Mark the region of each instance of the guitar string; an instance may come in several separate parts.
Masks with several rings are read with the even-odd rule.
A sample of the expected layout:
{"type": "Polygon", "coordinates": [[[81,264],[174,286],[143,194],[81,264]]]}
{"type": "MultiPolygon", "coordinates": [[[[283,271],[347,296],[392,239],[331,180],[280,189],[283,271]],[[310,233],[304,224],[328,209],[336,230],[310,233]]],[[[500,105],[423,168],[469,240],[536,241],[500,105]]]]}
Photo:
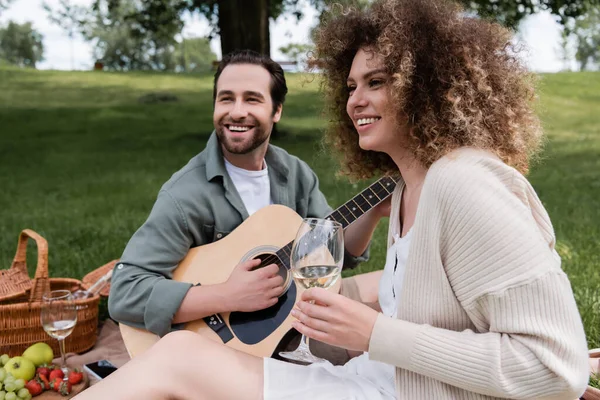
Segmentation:
{"type": "MultiPolygon", "coordinates": [[[[389,181],[384,187],[384,183],[388,180],[386,177],[377,181],[350,200],[331,213],[327,218],[332,218],[337,221],[334,215],[336,212],[341,215],[347,224],[344,228],[345,228],[361,216],[363,215],[361,213],[357,218],[347,205],[353,201],[358,207],[358,203],[354,200],[360,197],[368,207],[367,211],[389,196],[392,193],[385,187],[389,187],[390,183],[389,181]],[[367,199],[363,196],[370,191],[375,195],[377,199],[373,204],[369,203],[367,199]],[[346,216],[343,212],[344,208],[346,211],[346,216]],[[350,220],[348,222],[347,216],[350,220]]],[[[260,267],[274,263],[278,265],[280,260],[287,270],[288,266],[284,264],[278,254],[281,250],[288,257],[290,256],[291,250],[286,249],[292,246],[292,241],[275,253],[275,255],[270,255],[261,262],[260,267]]],[[[392,183],[396,183],[397,179],[391,178],[392,183]]],[[[359,209],[363,210],[359,205],[359,209]]]]}
{"type": "MultiPolygon", "coordinates": [[[[375,182],[353,198],[349,200],[337,209],[332,212],[327,218],[333,218],[336,222],[340,222],[333,216],[336,212],[341,215],[347,224],[344,229],[365,213],[355,199],[360,198],[364,200],[364,204],[368,206],[367,211],[374,207],[386,198],[392,193],[387,188],[392,184],[396,184],[399,176],[391,176],[382,178],[375,182]],[[353,201],[362,212],[357,218],[347,205],[353,201]],[[364,194],[370,190],[378,199],[372,204],[365,198],[364,194]],[[347,214],[345,218],[342,211],[345,207],[347,214]],[[346,217],[350,218],[351,222],[347,220],[346,217]],[[388,182],[390,179],[392,182],[388,182]]],[[[286,269],[290,269],[278,254],[281,250],[285,254],[287,259],[291,254],[292,241],[278,250],[275,254],[271,254],[264,259],[261,259],[261,262],[258,268],[266,266],[271,264],[275,264],[279,266],[283,265],[286,269]],[[289,251],[286,249],[290,247],[289,251]]]]}

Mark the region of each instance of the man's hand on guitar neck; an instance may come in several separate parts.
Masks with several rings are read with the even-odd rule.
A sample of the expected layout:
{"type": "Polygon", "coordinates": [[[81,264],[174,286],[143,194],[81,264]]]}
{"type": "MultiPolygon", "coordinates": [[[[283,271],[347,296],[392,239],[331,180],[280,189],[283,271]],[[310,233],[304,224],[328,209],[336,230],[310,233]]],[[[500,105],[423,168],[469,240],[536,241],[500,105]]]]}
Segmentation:
{"type": "Polygon", "coordinates": [[[241,311],[247,312],[261,310],[276,304],[283,290],[283,278],[278,275],[279,268],[276,264],[271,264],[259,269],[252,270],[260,265],[260,260],[256,259],[243,262],[237,265],[226,282],[221,284],[201,286],[195,286],[189,289],[173,319],[173,323],[180,323],[200,319],[213,314],[218,313],[241,311]]]}

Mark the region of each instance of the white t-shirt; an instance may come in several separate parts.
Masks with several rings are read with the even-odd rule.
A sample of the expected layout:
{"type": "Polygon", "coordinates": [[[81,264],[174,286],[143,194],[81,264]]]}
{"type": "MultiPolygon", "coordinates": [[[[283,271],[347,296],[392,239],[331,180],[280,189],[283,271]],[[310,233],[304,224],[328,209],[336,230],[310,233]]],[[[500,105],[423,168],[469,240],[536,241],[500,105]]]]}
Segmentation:
{"type": "Polygon", "coordinates": [[[246,170],[235,166],[225,159],[225,167],[239,194],[249,215],[251,215],[261,208],[273,203],[270,192],[270,182],[268,172],[268,168],[265,161],[263,170],[255,171],[246,170]]]}

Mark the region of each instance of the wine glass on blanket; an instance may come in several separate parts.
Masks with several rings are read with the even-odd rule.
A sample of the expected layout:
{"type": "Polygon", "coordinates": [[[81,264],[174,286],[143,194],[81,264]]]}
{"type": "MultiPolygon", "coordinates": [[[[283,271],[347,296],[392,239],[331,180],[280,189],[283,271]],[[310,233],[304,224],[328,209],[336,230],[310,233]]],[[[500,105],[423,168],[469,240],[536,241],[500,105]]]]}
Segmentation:
{"type": "Polygon", "coordinates": [[[61,356],[61,368],[66,379],[68,375],[68,371],[65,360],[65,338],[69,336],[73,331],[77,321],[77,309],[71,292],[67,290],[56,290],[45,293],[42,298],[41,313],[41,321],[43,328],[48,335],[58,340],[61,356]]]}
{"type": "MultiPolygon", "coordinates": [[[[344,249],[343,228],[341,224],[333,220],[314,218],[306,218],[300,227],[294,240],[290,257],[291,272],[296,284],[305,289],[316,287],[327,288],[333,285],[339,278],[343,263],[344,249]]],[[[300,343],[297,349],[291,352],[279,352],[280,356],[292,360],[308,363],[312,363],[325,360],[313,355],[310,350],[307,337],[303,334],[300,343]]]]}

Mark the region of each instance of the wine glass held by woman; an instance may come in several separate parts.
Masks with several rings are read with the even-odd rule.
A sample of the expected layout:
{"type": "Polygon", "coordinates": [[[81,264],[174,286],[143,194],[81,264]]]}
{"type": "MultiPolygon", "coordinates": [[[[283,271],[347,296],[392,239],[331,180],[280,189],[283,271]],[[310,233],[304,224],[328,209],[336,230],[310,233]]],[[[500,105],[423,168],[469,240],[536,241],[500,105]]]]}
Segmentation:
{"type": "Polygon", "coordinates": [[[67,379],[69,370],[66,365],[65,354],[65,340],[72,332],[75,327],[77,320],[77,309],[71,292],[67,290],[55,290],[43,294],[42,301],[41,313],[40,317],[43,328],[49,336],[58,340],[61,357],[61,370],[63,371],[65,379],[67,379]]]}
{"type": "Polygon", "coordinates": [[[288,399],[358,399],[362,400],[535,398],[575,400],[585,391],[589,370],[586,337],[568,278],[562,270],[551,220],[525,175],[541,141],[542,130],[532,101],[536,99],[534,86],[509,29],[464,12],[459,4],[446,0],[375,0],[365,10],[344,9],[327,18],[316,34],[314,59],[324,79],[325,103],[330,115],[327,139],[340,155],[344,172],[358,179],[399,172],[402,177],[392,196],[387,252],[378,294],[381,312],[320,288],[306,289],[295,309],[296,329],[310,337],[365,353],[338,367],[323,361],[304,366],[267,358],[261,359],[233,350],[187,331],[169,334],[144,354],[83,394],[82,399],[111,397],[116,392],[120,398],[288,399]],[[145,380],[158,369],[163,379],[145,380]]]}
{"type": "MultiPolygon", "coordinates": [[[[305,218],[300,226],[294,240],[290,256],[291,273],[297,285],[304,289],[315,288],[321,288],[326,289],[332,286],[339,278],[343,264],[344,246],[343,226],[339,223],[331,220],[315,218],[305,218]]],[[[302,335],[298,348],[293,351],[279,352],[280,356],[290,360],[311,363],[325,360],[316,356],[311,353],[306,336],[302,335]]]]}

